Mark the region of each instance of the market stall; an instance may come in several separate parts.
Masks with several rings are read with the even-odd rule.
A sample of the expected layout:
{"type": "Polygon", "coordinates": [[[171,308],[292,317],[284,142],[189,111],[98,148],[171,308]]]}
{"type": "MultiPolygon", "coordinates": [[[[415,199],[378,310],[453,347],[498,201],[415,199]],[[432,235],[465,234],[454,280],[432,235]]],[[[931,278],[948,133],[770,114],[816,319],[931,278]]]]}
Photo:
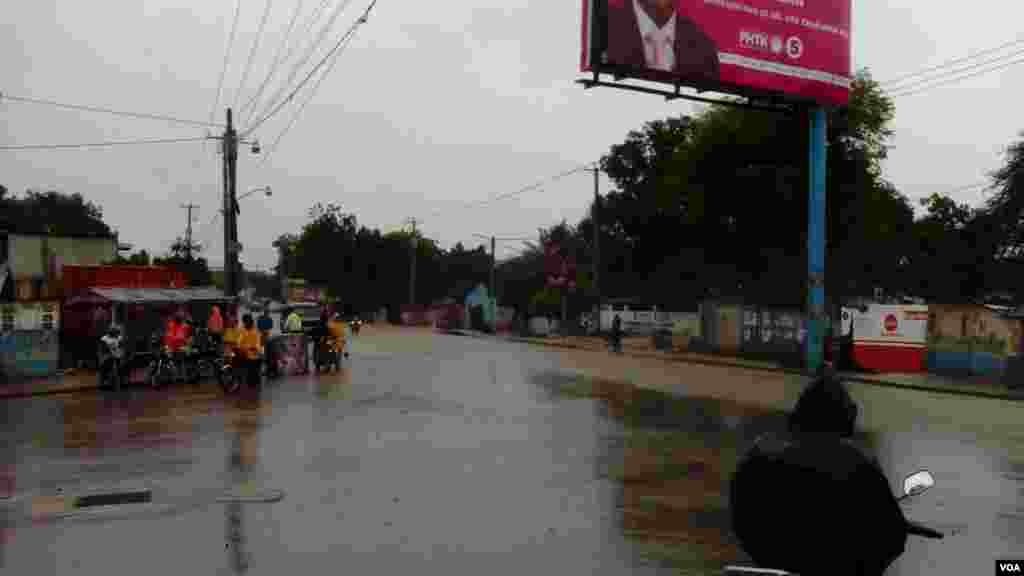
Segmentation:
{"type": "Polygon", "coordinates": [[[91,288],[87,293],[68,300],[64,307],[73,309],[84,302],[94,309],[107,310],[107,322],[116,323],[123,328],[124,348],[128,362],[128,380],[134,382],[142,379],[140,372],[149,358],[151,336],[161,332],[168,317],[181,310],[192,318],[196,326],[205,326],[213,305],[228,306],[233,300],[216,288],[200,287],[196,288],[91,288]]]}

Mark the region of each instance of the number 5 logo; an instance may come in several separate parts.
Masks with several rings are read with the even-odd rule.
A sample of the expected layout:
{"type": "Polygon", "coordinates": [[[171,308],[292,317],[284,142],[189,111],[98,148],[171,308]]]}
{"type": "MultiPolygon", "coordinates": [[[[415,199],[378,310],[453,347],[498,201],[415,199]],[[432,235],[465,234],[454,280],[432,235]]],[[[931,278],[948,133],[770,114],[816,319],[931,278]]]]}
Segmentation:
{"type": "Polygon", "coordinates": [[[789,37],[786,42],[786,54],[792,59],[799,59],[802,55],[804,51],[804,47],[803,43],[799,38],[794,36],[795,37],[789,37]]]}

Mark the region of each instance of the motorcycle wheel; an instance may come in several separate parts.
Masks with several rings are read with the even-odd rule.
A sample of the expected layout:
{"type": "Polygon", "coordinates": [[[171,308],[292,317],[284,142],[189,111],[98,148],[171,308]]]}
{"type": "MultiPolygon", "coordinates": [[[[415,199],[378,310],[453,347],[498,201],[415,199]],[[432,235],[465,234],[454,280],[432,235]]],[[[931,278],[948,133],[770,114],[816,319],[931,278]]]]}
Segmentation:
{"type": "Polygon", "coordinates": [[[146,384],[152,388],[158,388],[161,386],[164,375],[164,368],[161,362],[157,361],[152,363],[147,367],[146,378],[146,384]]]}
{"type": "Polygon", "coordinates": [[[238,375],[233,368],[226,368],[221,370],[218,374],[219,383],[226,393],[234,393],[238,391],[240,387],[240,383],[238,375]]]}

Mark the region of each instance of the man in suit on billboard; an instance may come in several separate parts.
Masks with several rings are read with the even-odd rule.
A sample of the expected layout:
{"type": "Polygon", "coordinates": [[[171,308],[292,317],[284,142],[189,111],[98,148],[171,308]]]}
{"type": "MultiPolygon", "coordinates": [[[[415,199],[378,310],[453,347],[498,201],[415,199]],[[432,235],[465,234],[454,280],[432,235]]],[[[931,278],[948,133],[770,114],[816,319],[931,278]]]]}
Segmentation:
{"type": "Polygon", "coordinates": [[[677,11],[677,0],[608,0],[607,11],[607,60],[608,64],[642,68],[670,73],[690,79],[714,82],[719,79],[719,67],[718,50],[713,41],[691,20],[677,11]]]}

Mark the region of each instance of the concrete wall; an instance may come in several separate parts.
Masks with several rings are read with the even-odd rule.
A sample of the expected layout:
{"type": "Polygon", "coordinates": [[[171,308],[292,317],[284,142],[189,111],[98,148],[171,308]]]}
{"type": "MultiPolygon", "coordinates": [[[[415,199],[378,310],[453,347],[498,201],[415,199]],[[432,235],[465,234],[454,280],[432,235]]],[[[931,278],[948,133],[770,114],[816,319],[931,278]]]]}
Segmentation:
{"type": "Polygon", "coordinates": [[[991,337],[1006,341],[1008,352],[1016,352],[1020,350],[1022,334],[1022,324],[1020,320],[1003,318],[994,310],[978,305],[957,305],[929,304],[929,336],[951,338],[975,337],[986,338],[991,337]]]}

